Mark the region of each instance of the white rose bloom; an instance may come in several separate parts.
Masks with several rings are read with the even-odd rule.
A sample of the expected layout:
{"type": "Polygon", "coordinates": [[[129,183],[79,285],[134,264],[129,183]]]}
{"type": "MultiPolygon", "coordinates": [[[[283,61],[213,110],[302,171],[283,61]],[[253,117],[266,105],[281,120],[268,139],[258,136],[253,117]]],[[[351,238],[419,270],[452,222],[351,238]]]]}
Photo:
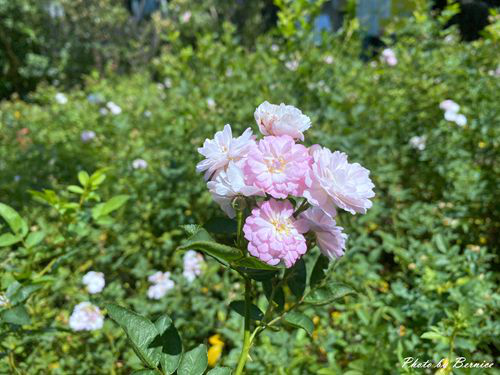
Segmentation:
{"type": "Polygon", "coordinates": [[[465,126],[467,123],[467,118],[462,114],[458,114],[454,120],[457,125],[461,127],[465,126]]]}
{"type": "Polygon", "coordinates": [[[134,169],[143,169],[147,168],[148,164],[144,159],[135,159],[132,163],[133,170],[134,169]]]}
{"type": "Polygon", "coordinates": [[[453,100],[447,99],[443,101],[442,101],[439,106],[444,112],[448,111],[456,113],[460,110],[460,106],[455,102],[453,100]]]}
{"type": "Polygon", "coordinates": [[[296,107],[282,103],[279,105],[272,104],[266,101],[257,107],[254,113],[254,117],[262,134],[275,136],[288,135],[295,139],[304,140],[303,132],[311,127],[311,121],[309,117],[305,115],[296,107]]]}
{"type": "Polygon", "coordinates": [[[89,271],[82,279],[83,284],[87,286],[87,291],[91,294],[93,294],[100,293],[103,289],[105,285],[104,273],[100,272],[89,271]]]}
{"type": "Polygon", "coordinates": [[[74,310],[69,319],[69,326],[75,331],[89,330],[88,331],[94,330],[101,329],[103,325],[104,319],[103,315],[98,307],[93,305],[89,302],[82,302],[75,306],[74,310]]]}
{"type": "Polygon", "coordinates": [[[185,253],[183,260],[183,267],[184,265],[183,275],[190,283],[194,281],[195,278],[201,274],[204,261],[203,256],[195,251],[190,250],[185,253]]]}
{"type": "Polygon", "coordinates": [[[410,138],[409,143],[412,148],[422,151],[425,149],[426,145],[426,137],[424,136],[412,136],[414,137],[410,138]]]}
{"type": "Polygon", "coordinates": [[[446,112],[445,110],[444,116],[445,120],[451,122],[455,122],[459,114],[457,112],[449,110],[447,110],[446,112]]]}
{"type": "Polygon", "coordinates": [[[173,288],[174,288],[175,284],[172,280],[168,279],[168,280],[153,285],[148,288],[147,296],[151,299],[160,299],[165,296],[167,292],[173,288]]]}
{"type": "Polygon", "coordinates": [[[264,194],[262,190],[256,187],[246,185],[242,169],[232,162],[230,162],[226,171],[222,171],[217,174],[215,178],[207,183],[207,187],[212,194],[213,199],[218,203],[223,211],[231,218],[235,218],[235,211],[231,204],[233,199],[238,195],[249,196],[258,195],[262,196],[264,194]]]}

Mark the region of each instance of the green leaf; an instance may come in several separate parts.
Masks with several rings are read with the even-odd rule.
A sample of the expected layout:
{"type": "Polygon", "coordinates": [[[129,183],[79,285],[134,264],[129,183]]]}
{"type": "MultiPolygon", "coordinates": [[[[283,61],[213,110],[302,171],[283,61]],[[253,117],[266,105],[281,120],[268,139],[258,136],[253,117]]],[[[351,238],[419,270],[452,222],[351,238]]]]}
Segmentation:
{"type": "Polygon", "coordinates": [[[206,369],[208,365],[208,360],[207,349],[205,345],[202,344],[197,347],[189,351],[183,355],[181,362],[177,371],[178,375],[202,375],[206,369]]]}
{"type": "Polygon", "coordinates": [[[287,277],[287,283],[290,289],[295,296],[299,299],[303,296],[306,286],[307,275],[306,270],[306,266],[304,261],[302,258],[297,261],[293,267],[288,269],[285,273],[285,277],[287,277]]]}
{"type": "Polygon", "coordinates": [[[159,335],[153,341],[150,346],[151,347],[160,346],[160,363],[163,370],[166,374],[173,374],[178,368],[182,355],[182,343],[178,332],[171,319],[168,315],[164,314],[157,319],[154,323],[159,335]]]}
{"type": "Polygon", "coordinates": [[[28,233],[28,227],[26,221],[12,208],[0,202],[0,215],[6,222],[14,233],[14,234],[19,235],[23,237],[28,233]]]}
{"type": "Polygon", "coordinates": [[[330,263],[329,259],[325,256],[322,254],[320,254],[316,261],[312,272],[310,278],[310,287],[313,288],[320,284],[326,277],[327,276],[325,271],[327,270],[330,263]]]}
{"type": "Polygon", "coordinates": [[[324,305],[332,302],[337,299],[356,292],[349,286],[345,284],[339,283],[334,283],[327,286],[322,287],[314,290],[305,298],[304,302],[315,305],[324,305]]]}
{"type": "Polygon", "coordinates": [[[253,269],[252,268],[240,267],[236,267],[239,271],[245,273],[248,277],[253,279],[257,281],[266,281],[271,279],[275,276],[277,275],[277,271],[253,269]]]}
{"type": "Polygon", "coordinates": [[[29,284],[24,286],[16,282],[15,288],[11,286],[15,283],[10,285],[6,293],[8,298],[12,305],[15,305],[23,302],[28,299],[31,294],[37,290],[41,289],[43,285],[37,284],[29,284]]]}
{"type": "Polygon", "coordinates": [[[84,189],[82,187],[75,185],[69,185],[67,188],[67,190],[73,193],[78,194],[80,195],[84,193],[84,189]]]}
{"type": "Polygon", "coordinates": [[[186,250],[191,249],[201,251],[207,254],[226,261],[231,261],[236,259],[241,258],[242,254],[240,250],[236,248],[215,242],[205,229],[199,228],[187,241],[186,243],[178,248],[180,250],[186,250]]]}
{"type": "Polygon", "coordinates": [[[18,305],[9,309],[0,312],[0,321],[12,324],[21,325],[27,325],[31,324],[31,319],[24,305],[18,305]]]}
{"type": "Polygon", "coordinates": [[[81,185],[85,187],[88,183],[90,178],[87,172],[85,171],[80,171],[78,174],[78,179],[81,185]]]}
{"type": "Polygon", "coordinates": [[[104,216],[108,215],[112,212],[118,209],[126,203],[130,196],[126,195],[119,195],[112,198],[104,203],[99,204],[94,207],[92,211],[92,215],[95,221],[104,216]]]}
{"type": "MultiPolygon", "coordinates": [[[[232,301],[229,306],[229,307],[240,315],[244,317],[245,315],[245,302],[243,301],[232,301]]],[[[264,316],[263,312],[256,305],[252,304],[250,306],[250,318],[253,320],[261,320],[264,316]]]]}
{"type": "Polygon", "coordinates": [[[213,218],[206,222],[203,226],[206,230],[212,233],[221,234],[233,234],[237,232],[237,223],[235,220],[227,218],[220,217],[218,218],[213,218]]]}
{"type": "Polygon", "coordinates": [[[304,329],[311,336],[314,330],[314,324],[312,320],[310,318],[303,314],[298,312],[293,311],[288,313],[287,313],[284,318],[285,322],[295,327],[304,329]]]}
{"type": "Polygon", "coordinates": [[[31,232],[27,237],[25,241],[25,244],[27,248],[31,248],[39,244],[45,237],[45,233],[42,231],[38,231],[36,232],[31,232]]]}
{"type": "Polygon", "coordinates": [[[264,270],[275,271],[279,270],[279,268],[268,264],[261,261],[258,258],[251,256],[247,257],[245,257],[232,262],[233,267],[241,267],[258,270],[264,270]]]}
{"type": "Polygon", "coordinates": [[[232,371],[232,369],[227,367],[215,367],[206,374],[209,375],[231,375],[232,371]]]}
{"type": "Polygon", "coordinates": [[[110,303],[105,305],[109,315],[125,332],[131,343],[133,349],[145,365],[152,368],[156,368],[160,359],[160,352],[159,348],[151,348],[150,345],[158,335],[158,331],[155,325],[148,319],[134,312],[112,303],[110,303]]]}
{"type": "Polygon", "coordinates": [[[5,247],[10,246],[19,242],[22,241],[22,237],[20,236],[16,236],[10,233],[6,233],[2,235],[0,235],[0,247],[5,247]]]}
{"type": "Polygon", "coordinates": [[[154,370],[148,369],[142,369],[140,370],[134,370],[136,371],[132,372],[132,375],[158,375],[158,372],[154,370]]]}
{"type": "Polygon", "coordinates": [[[424,339],[428,339],[434,341],[439,341],[443,343],[447,343],[448,341],[448,339],[440,333],[432,331],[428,331],[428,332],[423,333],[420,337],[424,339]]]}

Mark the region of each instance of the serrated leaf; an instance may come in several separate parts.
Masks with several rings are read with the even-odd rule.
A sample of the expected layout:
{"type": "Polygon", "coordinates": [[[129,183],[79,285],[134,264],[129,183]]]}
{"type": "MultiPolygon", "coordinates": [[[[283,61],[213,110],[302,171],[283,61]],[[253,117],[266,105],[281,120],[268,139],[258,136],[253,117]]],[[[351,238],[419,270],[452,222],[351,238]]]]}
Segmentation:
{"type": "Polygon", "coordinates": [[[330,263],[329,259],[325,256],[322,254],[320,254],[316,261],[311,274],[310,279],[310,287],[313,288],[320,284],[326,277],[327,276],[325,271],[327,270],[330,263]]]}
{"type": "MultiPolygon", "coordinates": [[[[243,317],[245,316],[245,302],[243,301],[232,301],[229,306],[233,310],[243,317]]],[[[256,305],[252,304],[250,306],[250,318],[253,320],[262,320],[262,319],[264,315],[262,311],[256,305]]]]}
{"type": "Polygon", "coordinates": [[[164,314],[157,319],[154,323],[159,335],[153,341],[150,346],[151,347],[160,346],[160,363],[163,370],[167,374],[173,374],[177,369],[181,360],[182,354],[182,344],[180,336],[170,317],[168,315],[164,314]]]}
{"type": "Polygon", "coordinates": [[[187,250],[191,249],[201,251],[207,254],[226,261],[230,261],[238,259],[242,257],[242,254],[240,250],[236,248],[215,242],[206,230],[202,228],[198,228],[198,230],[188,239],[186,243],[178,248],[180,250],[187,250]]]}
{"type": "Polygon", "coordinates": [[[27,248],[31,248],[37,245],[41,242],[42,242],[45,237],[45,233],[42,231],[38,231],[36,232],[31,232],[27,237],[25,241],[25,244],[27,248]]]}
{"type": "Polygon", "coordinates": [[[284,318],[285,322],[295,327],[304,329],[311,336],[314,330],[314,324],[312,320],[310,318],[303,314],[298,312],[293,311],[288,313],[287,313],[284,318]]]}
{"type": "Polygon", "coordinates": [[[237,222],[233,219],[218,217],[220,218],[212,218],[202,226],[209,232],[219,234],[231,234],[236,233],[237,229],[237,222]]]}
{"type": "Polygon", "coordinates": [[[350,286],[340,283],[334,283],[311,291],[308,295],[304,300],[304,302],[315,305],[324,305],[332,302],[349,294],[356,293],[350,286]]]}
{"type": "Polygon", "coordinates": [[[287,277],[287,283],[289,287],[292,292],[297,298],[301,298],[303,296],[306,286],[307,275],[305,261],[301,258],[296,262],[294,266],[288,269],[285,273],[285,277],[287,277]]]}
{"type": "Polygon", "coordinates": [[[31,319],[24,305],[18,305],[6,310],[0,311],[0,321],[7,323],[19,325],[27,325],[31,324],[31,319]]]}
{"type": "Polygon", "coordinates": [[[209,375],[231,375],[232,371],[232,369],[227,367],[215,367],[206,374],[209,375]]]}
{"type": "Polygon", "coordinates": [[[258,258],[251,256],[247,257],[245,257],[232,262],[232,266],[235,267],[239,267],[257,270],[264,270],[275,271],[279,270],[279,268],[268,264],[261,261],[258,258]]]}
{"type": "Polygon", "coordinates": [[[5,247],[10,246],[19,242],[22,241],[22,237],[20,236],[16,236],[11,233],[6,233],[2,235],[0,235],[0,247],[5,247]]]}
{"type": "Polygon", "coordinates": [[[110,303],[105,305],[109,315],[125,332],[131,343],[133,349],[145,365],[149,367],[156,368],[160,359],[160,350],[156,347],[151,349],[150,345],[158,335],[158,331],[155,325],[148,319],[132,311],[115,304],[110,303]]]}
{"type": "Polygon", "coordinates": [[[14,234],[24,237],[28,231],[28,227],[26,221],[12,208],[6,204],[0,203],[0,215],[7,223],[14,234]]]}
{"type": "Polygon", "coordinates": [[[202,344],[197,347],[185,353],[183,356],[177,372],[180,375],[202,375],[206,369],[208,365],[208,358],[207,349],[205,345],[202,344]]]}

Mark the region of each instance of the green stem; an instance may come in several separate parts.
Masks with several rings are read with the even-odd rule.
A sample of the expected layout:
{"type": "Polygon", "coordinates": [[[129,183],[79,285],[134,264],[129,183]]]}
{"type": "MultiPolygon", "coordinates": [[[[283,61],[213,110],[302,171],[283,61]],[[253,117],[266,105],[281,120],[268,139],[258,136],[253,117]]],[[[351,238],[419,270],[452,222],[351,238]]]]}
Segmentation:
{"type": "Polygon", "coordinates": [[[298,217],[299,214],[306,210],[309,206],[307,199],[304,199],[301,204],[296,210],[293,215],[295,218],[298,217]]]}
{"type": "Polygon", "coordinates": [[[242,243],[243,235],[242,231],[243,227],[243,211],[242,209],[238,209],[237,212],[237,245],[241,250],[242,248],[242,243]]]}
{"type": "Polygon", "coordinates": [[[251,345],[251,339],[250,326],[250,317],[251,295],[251,280],[247,278],[245,280],[245,308],[244,325],[244,329],[243,346],[240,355],[237,367],[234,375],[239,375],[243,374],[243,373],[248,356],[251,345]]]}

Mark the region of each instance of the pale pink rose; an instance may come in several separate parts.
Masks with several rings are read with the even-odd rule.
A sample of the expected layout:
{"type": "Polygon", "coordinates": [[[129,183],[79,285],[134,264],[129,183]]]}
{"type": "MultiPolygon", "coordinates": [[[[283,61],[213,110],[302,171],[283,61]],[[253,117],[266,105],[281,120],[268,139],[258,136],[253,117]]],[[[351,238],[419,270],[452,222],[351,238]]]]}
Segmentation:
{"type": "Polygon", "coordinates": [[[320,207],[311,207],[300,215],[297,224],[302,231],[313,231],[315,235],[317,244],[323,254],[331,260],[341,257],[344,253],[346,238],[347,240],[347,235],[342,232],[343,228],[336,225],[336,221],[322,210],[320,207]]]}
{"type": "Polygon", "coordinates": [[[266,101],[258,106],[254,114],[254,117],[262,134],[267,135],[272,135],[276,136],[287,135],[295,139],[304,140],[303,132],[311,127],[311,121],[309,117],[303,114],[300,110],[295,107],[281,103],[280,105],[275,105],[266,101]]]}
{"type": "Polygon", "coordinates": [[[245,178],[242,169],[233,162],[230,162],[226,170],[217,174],[213,180],[208,182],[207,186],[212,195],[213,199],[218,203],[223,211],[231,218],[235,218],[235,211],[232,206],[232,202],[235,197],[239,195],[245,196],[264,195],[262,189],[254,186],[250,186],[245,183],[245,178]]]}
{"type": "Polygon", "coordinates": [[[251,129],[247,128],[243,134],[237,138],[233,138],[232,133],[231,125],[225,125],[223,131],[217,132],[212,140],[206,139],[202,148],[198,148],[199,153],[206,157],[206,159],[198,163],[196,167],[197,172],[201,172],[205,171],[205,179],[208,180],[216,173],[225,170],[230,161],[238,163],[247,156],[249,152],[255,145],[251,129]]]}
{"type": "Polygon", "coordinates": [[[154,284],[162,283],[166,281],[170,280],[171,273],[169,272],[165,272],[157,271],[157,272],[152,275],[151,275],[148,277],[148,281],[154,284]]]}
{"type": "Polygon", "coordinates": [[[251,215],[247,217],[243,230],[245,238],[249,241],[248,250],[250,254],[271,265],[276,265],[282,261],[288,269],[306,252],[307,248],[305,239],[293,216],[294,209],[292,205],[289,201],[278,201],[270,198],[270,200],[259,203],[257,208],[254,208],[251,215]]]}
{"type": "Polygon", "coordinates": [[[352,164],[348,163],[346,154],[338,151],[333,153],[328,149],[316,145],[311,147],[310,152],[313,158],[313,163],[306,179],[306,183],[307,187],[303,194],[313,206],[319,206],[333,218],[336,213],[336,206],[353,214],[357,213],[365,213],[367,209],[371,207],[372,203],[369,199],[375,196],[373,191],[374,185],[369,177],[370,172],[366,169],[357,163],[352,164]]]}
{"type": "Polygon", "coordinates": [[[249,154],[244,167],[244,171],[247,184],[252,185],[261,189],[275,198],[285,198],[289,195],[301,196],[305,188],[305,178],[310,168],[311,158],[306,147],[300,144],[296,144],[292,137],[286,135],[281,136],[268,136],[259,141],[256,149],[249,154]]]}
{"type": "Polygon", "coordinates": [[[388,65],[393,66],[397,65],[398,61],[396,56],[393,50],[388,48],[386,49],[384,49],[381,54],[382,56],[382,58],[388,65]]]}
{"type": "Polygon", "coordinates": [[[77,331],[81,331],[85,330],[89,331],[101,329],[103,325],[104,318],[99,308],[89,302],[82,302],[76,305],[69,319],[69,325],[72,330],[77,331]]]}

